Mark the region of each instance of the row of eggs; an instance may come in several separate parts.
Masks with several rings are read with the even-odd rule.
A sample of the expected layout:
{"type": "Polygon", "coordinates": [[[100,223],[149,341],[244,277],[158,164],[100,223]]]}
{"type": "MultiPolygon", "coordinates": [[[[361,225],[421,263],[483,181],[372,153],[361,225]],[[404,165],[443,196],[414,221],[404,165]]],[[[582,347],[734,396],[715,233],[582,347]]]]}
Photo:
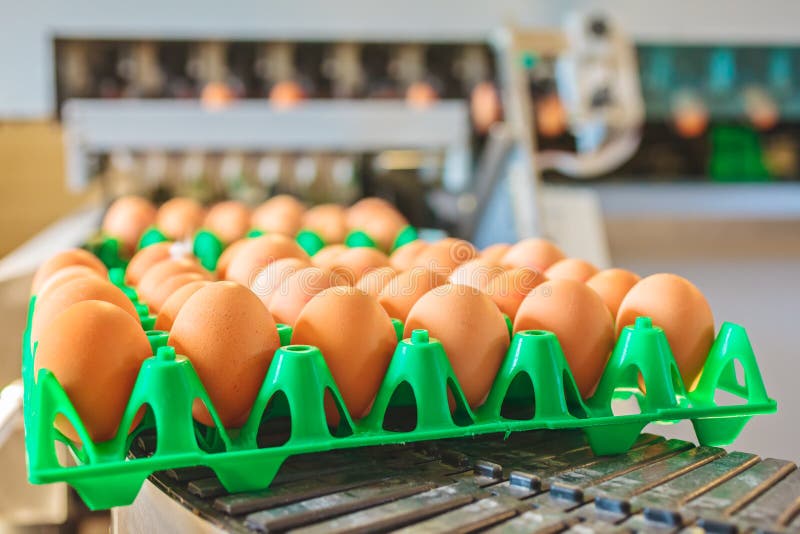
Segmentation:
{"type": "Polygon", "coordinates": [[[349,208],[336,204],[321,204],[307,209],[303,203],[290,195],[276,195],[253,209],[242,202],[230,200],[217,203],[207,209],[195,200],[184,197],[172,198],[157,208],[150,200],[137,196],[120,197],[112,203],[104,216],[101,227],[104,234],[119,240],[125,253],[130,254],[134,252],[142,235],[148,228],[155,226],[169,239],[180,240],[192,237],[197,230],[204,228],[212,232],[226,245],[243,237],[252,229],[294,237],[301,229],[313,230],[326,243],[342,243],[350,231],[359,230],[372,237],[381,249],[389,250],[398,234],[409,223],[402,214],[384,199],[373,197],[362,199],[349,208]]]}
{"type": "MultiPolygon", "coordinates": [[[[191,360],[225,427],[236,428],[245,423],[279,341],[276,323],[292,325],[292,343],[320,347],[350,414],[357,419],[367,414],[398,341],[392,318],[403,321],[405,338],[415,329],[425,329],[443,344],[467,400],[473,408],[483,403],[510,344],[507,316],[514,332],[535,329],[555,332],[583,397],[591,396],[621,328],[646,315],[664,329],[686,386],[691,387],[701,371],[715,334],[711,309],[700,291],[686,279],[668,273],[643,278],[622,269],[599,270],[586,261],[566,257],[554,244],[542,239],[527,239],[512,245],[495,245],[480,252],[466,241],[450,238],[434,243],[413,241],[388,256],[375,249],[331,245],[310,258],[294,241],[277,233],[233,242],[220,260],[218,272],[212,274],[178,247],[165,242],[139,250],[126,269],[126,280],[157,316],[156,329],[169,330],[169,345],[191,360]]],[[[109,439],[115,434],[141,363],[152,353],[132,302],[107,277],[104,266],[92,255],[79,249],[56,255],[38,270],[32,290],[37,296],[31,330],[31,342],[38,342],[34,367],[53,371],[75,406],[94,441],[109,439]]],[[[197,404],[192,415],[204,425],[214,424],[206,408],[197,404]]],[[[56,426],[71,439],[78,439],[70,423],[57,419],[56,426]]]]}

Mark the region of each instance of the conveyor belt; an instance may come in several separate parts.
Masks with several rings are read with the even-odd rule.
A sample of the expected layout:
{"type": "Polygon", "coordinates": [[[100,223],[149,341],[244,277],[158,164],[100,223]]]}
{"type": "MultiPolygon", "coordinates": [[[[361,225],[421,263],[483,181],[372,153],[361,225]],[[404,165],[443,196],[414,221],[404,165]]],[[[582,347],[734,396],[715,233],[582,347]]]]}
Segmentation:
{"type": "MultiPolygon", "coordinates": [[[[243,494],[228,494],[208,468],[190,468],[159,473],[150,478],[156,487],[210,525],[233,532],[280,532],[289,530],[310,533],[387,531],[422,532],[599,532],[800,532],[800,472],[793,463],[710,447],[696,447],[687,442],[644,434],[627,454],[609,457],[594,457],[580,432],[539,431],[512,435],[506,440],[496,436],[340,451],[289,458],[269,490],[243,494]]],[[[138,455],[153,446],[146,438],[137,441],[138,455]]]]}

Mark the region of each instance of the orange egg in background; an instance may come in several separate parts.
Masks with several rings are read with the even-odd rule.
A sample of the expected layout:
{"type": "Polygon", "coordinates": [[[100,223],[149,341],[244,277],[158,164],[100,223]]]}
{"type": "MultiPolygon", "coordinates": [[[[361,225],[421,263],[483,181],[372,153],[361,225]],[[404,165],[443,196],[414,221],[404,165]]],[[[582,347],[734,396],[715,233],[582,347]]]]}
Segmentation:
{"type": "Polygon", "coordinates": [[[449,276],[456,267],[473,259],[477,256],[477,251],[473,245],[465,240],[453,238],[445,238],[427,247],[418,254],[414,260],[412,267],[434,270],[449,276]]]}
{"type": "Polygon", "coordinates": [[[172,294],[183,286],[192,282],[203,281],[210,281],[208,276],[192,272],[185,272],[172,275],[164,280],[151,295],[147,303],[153,312],[158,313],[164,304],[172,294]]]}
{"type": "Polygon", "coordinates": [[[601,376],[615,341],[614,324],[611,314],[603,301],[597,293],[582,282],[566,279],[548,281],[539,285],[527,295],[518,308],[513,326],[514,333],[526,330],[545,330],[555,333],[574,377],[581,396],[585,399],[592,394],[601,376]]]}
{"type": "Polygon", "coordinates": [[[568,279],[585,282],[600,271],[598,268],[592,264],[584,260],[576,258],[568,258],[558,261],[543,272],[548,279],[568,279]]]}
{"type": "Polygon", "coordinates": [[[365,197],[356,202],[346,210],[346,221],[347,227],[352,229],[362,227],[369,224],[374,217],[387,214],[391,217],[403,217],[394,205],[382,198],[378,197],[365,197]]]}
{"type": "Polygon", "coordinates": [[[343,253],[348,250],[348,246],[341,244],[331,244],[333,245],[328,245],[319,250],[311,259],[313,265],[320,268],[330,268],[334,267],[336,258],[343,253]]]}
{"type": "Polygon", "coordinates": [[[293,239],[279,234],[267,234],[252,239],[248,239],[236,250],[225,271],[225,278],[247,287],[263,268],[274,261],[285,258],[295,258],[309,262],[309,256],[293,239]]]}
{"type": "Polygon", "coordinates": [[[222,108],[229,104],[237,98],[234,92],[225,82],[208,82],[203,88],[201,92],[201,101],[204,107],[211,109],[217,109],[222,108]]]}
{"type": "Polygon", "coordinates": [[[306,210],[305,206],[297,199],[289,195],[276,195],[260,205],[251,213],[251,227],[270,233],[278,233],[292,237],[296,235],[302,226],[303,216],[306,210]]]}
{"type": "Polygon", "coordinates": [[[587,286],[596,291],[601,297],[611,312],[612,316],[616,317],[620,305],[625,296],[628,292],[642,277],[630,271],[623,269],[613,268],[601,271],[596,274],[586,281],[587,286]]]}
{"type": "Polygon", "coordinates": [[[535,270],[528,267],[522,267],[504,271],[493,278],[485,289],[485,293],[493,300],[500,310],[513,321],[520,305],[526,296],[536,287],[547,280],[546,276],[535,270]]]}
{"type": "Polygon", "coordinates": [[[565,258],[564,253],[554,244],[547,240],[539,238],[529,238],[518,242],[511,247],[501,259],[501,264],[507,265],[511,267],[529,267],[542,272],[558,261],[565,258]]]}
{"type": "Polygon", "coordinates": [[[125,275],[125,283],[131,285],[137,285],[148,269],[163,260],[170,259],[177,251],[173,246],[173,242],[163,242],[150,245],[138,251],[131,259],[126,268],[125,275]]]}
{"type": "Polygon", "coordinates": [[[447,275],[438,271],[419,268],[414,268],[399,274],[390,280],[378,294],[378,301],[391,317],[405,322],[410,311],[416,302],[424,295],[433,289],[447,283],[447,275]]]}
{"type": "Polygon", "coordinates": [[[275,292],[269,303],[269,310],[277,322],[293,326],[302,310],[309,301],[320,292],[331,287],[346,285],[341,276],[328,269],[322,269],[315,267],[310,267],[296,272],[283,280],[279,290],[275,292]]]}
{"type": "Polygon", "coordinates": [[[449,277],[449,282],[455,284],[467,285],[485,291],[493,278],[504,272],[504,268],[492,261],[488,261],[480,257],[457,266],[449,277]]]}
{"type": "Polygon", "coordinates": [[[505,243],[497,243],[489,246],[480,251],[479,256],[481,259],[498,264],[502,263],[502,259],[511,247],[512,245],[505,243]]]}
{"type": "Polygon", "coordinates": [[[381,291],[398,273],[390,266],[385,266],[370,270],[363,275],[354,286],[355,287],[376,298],[381,291]]]}
{"type": "MultiPolygon", "coordinates": [[[[318,347],[322,353],[341,394],[348,411],[354,419],[359,419],[367,414],[384,376],[397,343],[397,338],[392,321],[376,299],[353,287],[337,286],[321,291],[307,303],[297,318],[292,336],[292,344],[311,345],[318,347]]],[[[334,406],[327,405],[326,410],[330,424],[339,420],[334,406]]]]}
{"type": "Polygon", "coordinates": [[[136,288],[137,293],[141,300],[148,304],[151,299],[156,296],[159,290],[159,286],[164,283],[167,279],[177,274],[186,273],[196,273],[211,281],[212,275],[201,266],[197,261],[187,258],[169,258],[159,262],[151,267],[142,277],[136,288]]]}
{"type": "Polygon", "coordinates": [[[216,271],[218,278],[225,279],[228,267],[232,258],[236,255],[239,249],[247,242],[248,238],[242,238],[228,245],[223,251],[217,260],[216,271]]]}
{"type": "Polygon", "coordinates": [[[75,303],[87,300],[98,300],[108,302],[119,307],[138,322],[139,318],[136,310],[133,304],[123,291],[107,280],[96,277],[82,277],[71,280],[48,292],[47,298],[37,299],[31,324],[31,332],[30,339],[32,343],[38,340],[45,331],[49,328],[49,324],[62,312],[75,303]]]}
{"type": "Polygon", "coordinates": [[[502,113],[500,98],[497,90],[493,83],[489,81],[484,81],[475,85],[470,94],[470,109],[473,125],[478,133],[485,134],[493,124],[501,119],[502,113]]]}
{"type": "Polygon", "coordinates": [[[336,272],[344,276],[350,281],[349,285],[353,285],[365,275],[368,271],[390,266],[388,257],[383,253],[376,249],[369,247],[354,247],[338,255],[335,259],[335,265],[333,268],[336,272]]]}
{"type": "Polygon", "coordinates": [[[266,266],[254,277],[249,286],[250,290],[259,298],[266,307],[268,307],[274,294],[279,290],[282,282],[286,279],[299,271],[311,266],[309,260],[294,258],[284,258],[275,261],[266,266]]]}
{"type": "MultiPolygon", "coordinates": [[[[258,298],[246,288],[233,282],[215,282],[201,288],[192,294],[180,309],[170,331],[168,345],[175,347],[176,353],[188,357],[206,390],[225,428],[239,428],[246,422],[275,352],[281,346],[276,325],[271,315],[258,298]]],[[[214,426],[213,419],[204,404],[197,399],[193,408],[193,417],[206,426],[214,426]]]]}
{"type": "Polygon", "coordinates": [[[394,250],[390,256],[390,264],[398,271],[404,271],[410,269],[413,265],[418,255],[430,245],[425,241],[417,239],[406,244],[394,250]]]}
{"type": "Polygon", "coordinates": [[[205,217],[203,225],[218,237],[222,242],[227,244],[244,237],[250,228],[250,223],[251,215],[250,210],[244,203],[237,201],[230,200],[215,204],[208,211],[205,217]]]}
{"type": "Polygon", "coordinates": [[[101,275],[95,270],[83,265],[73,265],[60,269],[47,279],[40,289],[37,295],[37,300],[47,300],[48,294],[62,285],[76,279],[90,277],[94,277],[105,281],[109,281],[107,277],[101,275]]]}
{"type": "Polygon", "coordinates": [[[155,224],[157,212],[156,207],[147,199],[136,196],[125,196],[117,199],[110,205],[104,216],[101,227],[104,234],[118,239],[122,246],[123,252],[129,256],[135,252],[141,236],[147,228],[155,224]]]}
{"type": "Polygon", "coordinates": [[[156,220],[156,225],[160,231],[169,238],[173,240],[179,240],[190,239],[201,226],[205,216],[205,210],[201,204],[192,199],[184,197],[176,197],[167,201],[159,207],[156,220]]]}
{"type": "Polygon", "coordinates": [[[104,264],[95,256],[86,250],[80,249],[70,249],[58,253],[44,262],[35,273],[32,283],[31,294],[36,295],[47,279],[61,269],[69,266],[78,265],[84,265],[94,270],[103,277],[107,279],[108,271],[104,264]]]}
{"type": "Polygon", "coordinates": [[[637,317],[644,316],[651,318],[654,325],[663,329],[685,385],[690,391],[694,387],[696,380],[701,372],[715,337],[715,328],[712,310],[704,296],[696,286],[686,279],[675,274],[659,273],[642,279],[628,291],[619,307],[616,319],[616,331],[618,336],[625,326],[632,325],[637,317]]]}
{"type": "Polygon", "coordinates": [[[275,83],[270,90],[268,97],[271,103],[278,107],[285,108],[293,107],[301,102],[305,97],[305,93],[299,83],[290,80],[275,83]]]}
{"type": "Polygon", "coordinates": [[[484,402],[510,344],[508,329],[504,318],[492,300],[482,292],[472,287],[454,284],[445,284],[430,291],[420,298],[409,311],[403,337],[409,338],[413,330],[426,329],[431,337],[439,340],[442,344],[469,405],[474,408],[484,402]]]}
{"type": "MultiPolygon", "coordinates": [[[[112,439],[117,432],[143,361],[152,355],[149,341],[138,320],[116,305],[98,300],[87,300],[74,303],[53,319],[39,341],[34,362],[34,378],[42,367],[50,370],[56,377],[78,413],[92,441],[98,443],[112,439]]],[[[60,414],[55,419],[55,427],[72,441],[80,442],[77,432],[67,418],[60,414]]],[[[140,417],[133,421],[135,425],[140,417]]]]}
{"type": "Polygon", "coordinates": [[[408,86],[405,97],[408,104],[413,107],[426,107],[435,103],[438,99],[438,95],[435,89],[427,82],[415,82],[408,86]]]}
{"type": "Polygon", "coordinates": [[[167,331],[171,329],[175,318],[183,305],[193,293],[213,282],[205,280],[200,281],[193,281],[183,285],[171,293],[159,310],[154,327],[155,330],[167,331]]]}
{"type": "Polygon", "coordinates": [[[303,225],[305,229],[312,231],[321,237],[326,244],[343,243],[348,232],[346,221],[346,209],[340,205],[334,204],[321,204],[311,208],[304,214],[303,225]]]}
{"type": "Polygon", "coordinates": [[[372,238],[380,250],[389,251],[401,230],[408,225],[408,221],[394,206],[383,200],[375,197],[371,197],[360,201],[347,210],[346,222],[348,231],[362,231],[372,238]]]}

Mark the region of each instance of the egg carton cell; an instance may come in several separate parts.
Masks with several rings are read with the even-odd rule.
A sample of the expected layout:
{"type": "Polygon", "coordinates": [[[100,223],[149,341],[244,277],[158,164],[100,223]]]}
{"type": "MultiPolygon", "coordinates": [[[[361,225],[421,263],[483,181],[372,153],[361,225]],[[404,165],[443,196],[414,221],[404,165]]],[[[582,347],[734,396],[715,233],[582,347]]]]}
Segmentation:
{"type": "MultiPolygon", "coordinates": [[[[143,362],[119,427],[129,429],[143,406],[147,413],[132,433],[121,430],[110,440],[94,444],[71,401],[51,371],[42,368],[35,377],[33,363],[36,348],[30,344],[30,325],[36,298],[32,296],[23,348],[24,412],[30,478],[33,483],[67,482],[73,486],[92,510],[131,504],[145,479],[155,472],[201,465],[212,469],[226,490],[236,492],[268,488],[287,458],[315,452],[491,434],[504,434],[540,429],[582,429],[595,455],[618,454],[630,449],[647,423],[691,420],[701,445],[718,446],[730,444],[753,415],[776,411],[776,402],[767,395],[747,334],[740,325],[723,323],[694,390],[686,391],[664,332],[645,317],[622,331],[593,396],[582,400],[556,335],[543,331],[523,331],[515,334],[485,402],[471,410],[443,347],[423,329],[402,340],[402,323],[394,321],[398,342],[371,409],[364,418],[355,421],[348,412],[339,389],[319,348],[308,345],[290,345],[292,327],[278,325],[281,347],[276,352],[244,427],[226,430],[191,362],[166,345],[169,333],[152,330],[153,318],[131,288],[122,288],[136,304],[154,355],[143,362]],[[139,437],[155,433],[156,446],[151,456],[135,457],[130,446],[139,437]],[[52,423],[60,413],[73,425],[82,443],[71,442],[52,423]],[[192,420],[192,405],[197,401],[204,403],[216,425],[209,427],[192,420]],[[61,466],[56,456],[55,442],[65,442],[77,460],[76,466],[61,466]],[[636,399],[640,412],[615,416],[613,404],[620,399],[636,399]],[[330,428],[325,403],[334,403],[340,416],[338,426],[330,428]],[[717,403],[716,396],[725,391],[737,401],[732,404],[717,403]],[[404,425],[395,425],[391,418],[396,410],[407,415],[404,425]],[[736,365],[743,369],[743,381],[737,377],[736,365]]],[[[120,271],[112,271],[111,280],[122,286],[120,271]]]]}

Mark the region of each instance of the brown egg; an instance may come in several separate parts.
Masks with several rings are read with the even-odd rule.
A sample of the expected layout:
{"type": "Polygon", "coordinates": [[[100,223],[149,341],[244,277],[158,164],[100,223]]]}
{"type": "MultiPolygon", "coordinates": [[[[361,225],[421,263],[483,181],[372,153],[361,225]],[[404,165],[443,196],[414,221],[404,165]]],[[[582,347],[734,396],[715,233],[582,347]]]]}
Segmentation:
{"type": "Polygon", "coordinates": [[[429,243],[419,239],[410,242],[400,247],[393,252],[390,257],[390,263],[394,269],[400,272],[410,269],[412,267],[417,256],[429,246],[429,243]]]}
{"type": "Polygon", "coordinates": [[[154,205],[147,199],[136,196],[125,196],[117,199],[112,203],[106,212],[102,224],[103,233],[119,240],[124,252],[130,255],[134,253],[140,238],[146,229],[155,223],[157,211],[154,205]]]}
{"type": "Polygon", "coordinates": [[[231,243],[245,236],[250,228],[250,210],[244,203],[232,200],[218,203],[210,208],[205,217],[204,226],[217,236],[224,243],[231,243]]]}
{"type": "Polygon", "coordinates": [[[312,266],[308,260],[295,258],[284,258],[275,261],[263,268],[252,281],[249,287],[252,292],[257,295],[266,307],[268,307],[273,296],[280,288],[282,282],[287,278],[301,270],[312,266]]]}
{"type": "Polygon", "coordinates": [[[493,300],[500,310],[513,321],[516,316],[518,308],[526,296],[535,288],[548,279],[539,272],[527,267],[506,270],[492,279],[485,290],[488,296],[493,300]]]}
{"type": "Polygon", "coordinates": [[[553,264],[560,260],[565,258],[563,252],[551,242],[544,239],[536,238],[531,238],[520,241],[513,245],[503,257],[500,263],[513,267],[529,267],[543,272],[553,264]]]}
{"type": "Polygon", "coordinates": [[[358,228],[368,223],[371,218],[377,213],[386,213],[392,211],[396,211],[396,208],[389,202],[379,197],[366,197],[356,202],[348,208],[346,216],[347,220],[347,226],[350,228],[358,228]]]}
{"type": "Polygon", "coordinates": [[[511,247],[511,244],[501,243],[494,244],[487,247],[480,252],[479,257],[485,260],[498,264],[502,263],[502,259],[511,247]]]}
{"type": "Polygon", "coordinates": [[[277,195],[264,202],[253,211],[251,219],[251,227],[270,233],[277,233],[291,237],[295,236],[301,228],[306,207],[296,198],[289,195],[277,195]]]}
{"type": "Polygon", "coordinates": [[[35,306],[35,311],[31,325],[31,343],[37,341],[48,326],[59,314],[75,303],[87,300],[101,300],[118,306],[139,322],[139,318],[134,305],[120,289],[107,280],[96,277],[83,277],[74,279],[49,292],[47,298],[37,299],[35,306]]]}
{"type": "Polygon", "coordinates": [[[169,331],[172,327],[175,318],[185,302],[198,290],[212,283],[212,282],[205,280],[193,281],[183,285],[172,293],[166,300],[159,310],[154,327],[155,330],[169,331]]]}
{"type": "Polygon", "coordinates": [[[373,297],[377,297],[381,290],[388,284],[390,280],[396,276],[397,272],[390,266],[386,266],[370,270],[361,277],[355,285],[356,288],[361,290],[373,297]]]}
{"type": "Polygon", "coordinates": [[[236,98],[234,91],[224,82],[209,82],[203,87],[200,98],[203,106],[212,109],[218,109],[226,106],[236,98]]]}
{"type": "Polygon", "coordinates": [[[454,284],[446,284],[430,291],[418,300],[409,313],[404,332],[404,337],[410,337],[413,330],[427,329],[431,337],[439,340],[442,344],[469,405],[474,408],[484,402],[510,344],[507,326],[503,316],[489,297],[482,292],[472,287],[454,284]]]}
{"type": "Polygon", "coordinates": [[[328,245],[324,247],[313,256],[312,256],[311,261],[314,266],[321,268],[331,268],[335,266],[335,261],[338,256],[350,249],[346,245],[340,244],[334,244],[332,245],[328,245]]]}
{"type": "Polygon", "coordinates": [[[188,251],[182,252],[180,247],[175,247],[173,242],[162,242],[150,245],[138,251],[133,257],[126,268],[125,277],[126,284],[133,285],[137,285],[148,269],[163,260],[172,258],[191,257],[188,251]]]}
{"type": "Polygon", "coordinates": [[[159,286],[172,276],[183,273],[195,273],[201,275],[206,279],[210,280],[212,277],[210,273],[203,268],[200,264],[193,260],[185,258],[169,258],[154,265],[144,274],[136,288],[139,298],[149,305],[151,300],[155,297],[159,290],[159,286]]]}
{"type": "Polygon", "coordinates": [[[585,282],[600,271],[598,268],[592,264],[584,260],[575,258],[568,258],[559,261],[551,265],[544,273],[547,278],[552,280],[561,279],[568,279],[585,282]]]}
{"type": "MultiPolygon", "coordinates": [[[[170,332],[168,344],[174,347],[177,353],[185,356],[189,359],[203,384],[225,428],[239,428],[246,422],[275,352],[281,346],[274,319],[257,297],[243,286],[230,282],[214,282],[196,291],[181,307],[170,332]]],[[[193,417],[207,426],[214,426],[210,413],[200,401],[195,401],[193,417]]]]}
{"type": "Polygon", "coordinates": [[[313,207],[306,211],[303,222],[303,226],[308,230],[312,231],[319,235],[326,244],[343,243],[347,234],[346,215],[345,208],[339,205],[333,204],[322,204],[313,207]]]}
{"type": "Polygon", "coordinates": [[[410,84],[406,91],[406,102],[413,107],[426,107],[431,105],[436,102],[438,96],[434,88],[426,82],[417,82],[410,84]]]}
{"type": "Polygon", "coordinates": [[[75,279],[92,277],[107,281],[107,278],[102,276],[92,269],[84,265],[73,265],[61,269],[48,278],[46,282],[41,287],[37,296],[37,300],[47,300],[47,295],[62,285],[75,279]]]}
{"type": "Polygon", "coordinates": [[[413,263],[413,267],[419,267],[437,271],[449,276],[456,267],[464,263],[477,257],[477,252],[474,246],[468,242],[460,239],[452,238],[445,238],[438,242],[432,244],[418,254],[413,263]]]}
{"type": "Polygon", "coordinates": [[[662,273],[649,276],[638,282],[627,294],[620,305],[617,315],[617,335],[621,332],[623,327],[634,324],[636,317],[643,316],[651,318],[654,325],[661,327],[664,331],[686,387],[691,390],[704,365],[714,339],[715,331],[713,314],[709,305],[704,296],[697,287],[684,278],[673,274],[662,273]]]}
{"type": "Polygon", "coordinates": [[[156,289],[152,294],[147,302],[151,310],[156,313],[160,311],[162,307],[167,300],[173,293],[186,284],[197,281],[209,281],[209,276],[191,272],[186,272],[173,275],[165,279],[156,289]]]}
{"type": "Polygon", "coordinates": [[[237,253],[244,243],[248,242],[248,238],[243,238],[232,243],[227,246],[219,257],[217,262],[216,271],[218,278],[223,279],[226,277],[227,269],[231,260],[237,253]]]}
{"type": "Polygon", "coordinates": [[[373,239],[378,247],[385,251],[389,251],[401,230],[409,224],[407,220],[392,204],[375,197],[361,200],[352,206],[347,212],[347,225],[349,231],[361,230],[373,239]]]}
{"type": "Polygon", "coordinates": [[[302,310],[309,301],[320,292],[331,287],[342,285],[341,277],[331,270],[314,267],[310,267],[301,270],[286,278],[281,284],[280,290],[273,295],[268,308],[277,322],[293,326],[302,310]]]}
{"type": "Polygon", "coordinates": [[[269,99],[272,104],[278,107],[285,108],[292,107],[298,104],[305,98],[305,94],[299,83],[290,80],[277,82],[270,90],[269,99]]]}
{"type": "Polygon", "coordinates": [[[248,288],[250,283],[264,267],[276,260],[286,258],[295,258],[306,261],[310,261],[307,253],[292,239],[279,234],[269,234],[246,240],[235,252],[225,270],[225,276],[227,280],[234,281],[248,288]]]}
{"type": "Polygon", "coordinates": [[[389,266],[389,259],[385,254],[371,247],[358,247],[349,249],[336,257],[334,270],[348,279],[351,285],[355,284],[363,275],[372,270],[389,266]]]}
{"type": "Polygon", "coordinates": [[[628,291],[642,278],[633,272],[622,269],[614,268],[601,271],[586,281],[587,286],[591,288],[597,292],[606,304],[613,317],[616,317],[620,305],[628,291]]]}
{"type": "Polygon", "coordinates": [[[557,137],[563,134],[568,126],[568,117],[567,112],[560,98],[556,94],[552,94],[539,99],[536,105],[535,126],[537,133],[544,137],[550,138],[557,137]]]}
{"type": "MultiPolygon", "coordinates": [[[[74,303],[53,319],[39,341],[35,357],[35,376],[42,367],[50,370],[56,377],[78,413],[92,441],[98,443],[112,439],[117,432],[143,360],[151,356],[151,346],[139,322],[117,306],[97,299],[74,303]]],[[[71,440],[81,442],[74,427],[62,414],[55,418],[55,427],[71,440]]]]}
{"type": "Polygon", "coordinates": [[[61,269],[69,266],[78,265],[84,265],[94,270],[103,277],[107,277],[108,274],[105,266],[97,257],[85,250],[81,249],[69,249],[53,256],[42,264],[35,274],[32,283],[31,294],[36,295],[48,278],[61,269]]]}
{"type": "Polygon", "coordinates": [[[601,376],[614,344],[614,331],[613,320],[609,311],[598,294],[581,282],[566,279],[545,281],[529,293],[525,298],[517,311],[513,329],[514,333],[526,330],[545,330],[555,333],[563,351],[582,397],[587,398],[594,390],[601,376]]]}
{"type": "Polygon", "coordinates": [[[378,294],[378,301],[391,317],[405,322],[409,312],[417,301],[424,295],[433,289],[447,283],[447,276],[440,272],[416,268],[401,273],[392,279],[378,294]]]}
{"type": "Polygon", "coordinates": [[[477,84],[470,93],[470,108],[473,124],[477,132],[482,134],[488,132],[491,125],[500,120],[502,113],[500,99],[497,91],[493,83],[488,81],[484,81],[477,84]]]}
{"type": "Polygon", "coordinates": [[[201,226],[205,215],[205,211],[201,205],[193,199],[182,197],[176,197],[164,203],[158,210],[156,224],[160,231],[169,238],[175,240],[190,239],[201,226]]]}
{"type": "Polygon", "coordinates": [[[449,278],[450,283],[470,286],[480,290],[485,291],[493,278],[504,272],[503,268],[492,261],[488,261],[479,257],[462,264],[455,268],[449,278]]]}
{"type": "MultiPolygon", "coordinates": [[[[314,345],[320,349],[335,380],[347,408],[353,418],[358,419],[366,415],[382,381],[397,342],[396,334],[391,320],[376,299],[353,287],[337,286],[321,291],[308,302],[298,316],[292,336],[292,344],[314,345]]],[[[336,418],[328,407],[329,421],[336,418]]]]}

